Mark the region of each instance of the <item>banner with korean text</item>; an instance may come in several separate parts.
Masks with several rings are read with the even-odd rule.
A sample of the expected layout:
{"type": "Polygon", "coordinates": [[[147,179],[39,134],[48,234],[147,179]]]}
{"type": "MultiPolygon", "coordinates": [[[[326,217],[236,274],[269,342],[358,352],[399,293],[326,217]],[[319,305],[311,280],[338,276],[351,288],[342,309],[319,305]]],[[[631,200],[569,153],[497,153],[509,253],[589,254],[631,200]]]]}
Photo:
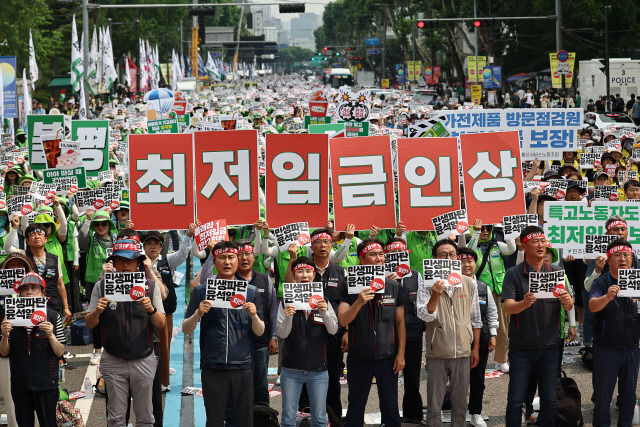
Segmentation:
{"type": "Polygon", "coordinates": [[[329,140],[327,134],[306,134],[267,134],[266,139],[266,203],[267,221],[272,229],[292,222],[292,218],[307,222],[311,228],[324,227],[329,217],[329,184],[328,180],[329,160],[329,140]]]}
{"type": "Polygon", "coordinates": [[[493,224],[500,223],[504,216],[521,214],[525,214],[525,200],[521,168],[520,149],[517,132],[493,132],[495,133],[465,134],[460,136],[461,153],[464,173],[465,201],[469,222],[479,218],[485,224],[493,224]]]}
{"type": "Polygon", "coordinates": [[[194,141],[196,200],[199,213],[206,213],[206,218],[225,218],[227,225],[245,225],[255,223],[259,216],[258,151],[257,130],[235,130],[233,131],[218,131],[194,132],[194,141]]]}
{"type": "Polygon", "coordinates": [[[375,136],[371,137],[339,138],[330,139],[331,166],[334,210],[334,225],[336,231],[345,231],[348,223],[354,223],[356,230],[367,230],[373,225],[382,228],[394,228],[396,223],[391,145],[389,136],[375,136]]]}
{"type": "Polygon", "coordinates": [[[519,131],[522,160],[532,160],[536,158],[543,160],[561,159],[563,151],[577,151],[577,132],[583,125],[584,113],[581,108],[558,109],[554,108],[541,108],[537,109],[501,109],[479,110],[440,110],[437,115],[446,117],[444,125],[453,137],[469,133],[493,132],[498,131],[519,131]]]}
{"type": "Polygon", "coordinates": [[[608,218],[615,215],[623,217],[627,223],[628,235],[627,240],[633,245],[635,254],[640,256],[640,204],[623,202],[594,201],[590,207],[585,202],[545,202],[544,206],[545,232],[546,237],[556,249],[563,249],[563,256],[571,255],[577,258],[583,258],[592,259],[606,252],[607,238],[603,237],[606,233],[605,223],[608,218]]]}
{"type": "Polygon", "coordinates": [[[457,138],[402,138],[397,141],[399,188],[400,219],[408,230],[435,230],[431,219],[442,214],[460,209],[460,186],[458,168],[458,157],[457,138]]]}
{"type": "MultiPolygon", "coordinates": [[[[149,135],[135,134],[129,136],[130,206],[131,221],[135,223],[137,230],[178,229],[186,229],[193,220],[194,216],[192,134],[165,134],[149,135]]],[[[208,217],[215,216],[212,212],[208,217]]]]}

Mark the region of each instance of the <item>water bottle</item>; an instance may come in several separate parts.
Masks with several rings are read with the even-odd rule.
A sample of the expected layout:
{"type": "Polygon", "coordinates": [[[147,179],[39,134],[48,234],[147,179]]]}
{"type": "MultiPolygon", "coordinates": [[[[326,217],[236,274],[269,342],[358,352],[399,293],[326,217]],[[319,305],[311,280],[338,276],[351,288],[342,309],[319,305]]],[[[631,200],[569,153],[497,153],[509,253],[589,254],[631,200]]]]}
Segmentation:
{"type": "Polygon", "coordinates": [[[93,391],[92,384],[88,376],[86,376],[84,382],[85,399],[86,398],[92,398],[93,394],[93,391]]]}
{"type": "Polygon", "coordinates": [[[71,345],[71,327],[69,326],[68,325],[65,329],[65,333],[66,345],[71,345]]]}
{"type": "Polygon", "coordinates": [[[96,377],[97,379],[101,377],[102,377],[99,366],[99,364],[96,369],[96,377]]]}
{"type": "Polygon", "coordinates": [[[640,409],[638,405],[638,400],[636,400],[636,404],[634,410],[634,414],[632,422],[633,425],[637,425],[640,424],[640,409]]]}
{"type": "Polygon", "coordinates": [[[60,360],[59,363],[59,382],[65,382],[65,369],[64,364],[62,360],[60,360]]]}
{"type": "Polygon", "coordinates": [[[172,331],[171,345],[175,340],[175,339],[179,333],[181,329],[177,326],[175,326],[172,331]]]}

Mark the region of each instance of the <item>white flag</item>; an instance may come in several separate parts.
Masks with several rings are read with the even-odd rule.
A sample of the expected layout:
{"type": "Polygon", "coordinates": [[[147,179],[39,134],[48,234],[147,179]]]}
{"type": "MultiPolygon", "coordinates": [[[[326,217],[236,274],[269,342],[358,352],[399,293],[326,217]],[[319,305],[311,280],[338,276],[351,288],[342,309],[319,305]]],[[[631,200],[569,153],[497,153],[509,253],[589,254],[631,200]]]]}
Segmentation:
{"type": "Polygon", "coordinates": [[[27,129],[27,115],[32,114],[32,105],[28,87],[27,80],[27,76],[26,69],[23,68],[23,78],[22,82],[23,100],[21,126],[23,129],[27,129]]]}
{"type": "Polygon", "coordinates": [[[99,49],[97,36],[96,31],[96,27],[94,26],[90,49],[89,58],[89,64],[87,73],[87,85],[92,96],[99,93],[99,87],[100,81],[98,78],[98,51],[99,49]]]}
{"type": "Polygon", "coordinates": [[[86,102],[85,97],[85,93],[84,86],[82,83],[80,86],[80,96],[78,112],[79,118],[81,120],[86,120],[87,118],[86,102]]]}
{"type": "Polygon", "coordinates": [[[81,48],[79,44],[76,29],[76,25],[75,16],[74,14],[72,22],[72,37],[71,60],[71,84],[74,93],[79,90],[83,75],[84,71],[84,66],[81,52],[81,48]]]}
{"type": "Polygon", "coordinates": [[[31,30],[30,29],[29,44],[29,72],[32,84],[33,89],[35,92],[35,84],[39,78],[39,72],[36,60],[35,51],[33,43],[31,30]]]}
{"type": "Polygon", "coordinates": [[[126,86],[130,88],[131,86],[131,76],[130,74],[129,59],[127,55],[125,58],[125,82],[126,86]]]}
{"type": "Polygon", "coordinates": [[[103,40],[104,48],[102,70],[102,79],[101,81],[103,94],[111,91],[113,84],[117,78],[117,73],[115,67],[109,30],[108,26],[104,31],[103,35],[104,41],[103,40]]]}
{"type": "Polygon", "coordinates": [[[147,68],[146,61],[147,63],[146,55],[146,51],[144,42],[141,38],[139,41],[139,68],[138,72],[140,73],[140,86],[139,91],[144,92],[147,87],[147,82],[148,76],[146,66],[147,68]]]}

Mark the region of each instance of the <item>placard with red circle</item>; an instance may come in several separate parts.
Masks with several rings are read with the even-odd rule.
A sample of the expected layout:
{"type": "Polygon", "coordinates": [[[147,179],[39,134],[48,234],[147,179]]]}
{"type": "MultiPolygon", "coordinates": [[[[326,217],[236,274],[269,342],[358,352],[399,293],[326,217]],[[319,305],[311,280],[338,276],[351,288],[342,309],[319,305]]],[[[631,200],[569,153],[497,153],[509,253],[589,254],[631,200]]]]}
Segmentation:
{"type": "Polygon", "coordinates": [[[468,229],[469,231],[469,227],[468,223],[464,221],[460,221],[456,226],[456,231],[460,234],[464,234],[468,229]]]}
{"type": "Polygon", "coordinates": [[[319,301],[323,300],[323,297],[319,295],[312,295],[309,300],[309,307],[310,305],[311,309],[315,309],[319,301]]]}
{"type": "Polygon", "coordinates": [[[137,301],[145,296],[145,291],[143,287],[141,286],[133,286],[130,292],[130,296],[133,301],[137,301]]]}
{"type": "Polygon", "coordinates": [[[560,283],[553,288],[553,294],[555,297],[559,297],[561,294],[562,293],[566,291],[564,284],[560,283]]]}
{"type": "Polygon", "coordinates": [[[32,314],[30,318],[34,326],[36,326],[46,321],[46,313],[41,310],[37,310],[32,313],[32,314]]]}
{"type": "Polygon", "coordinates": [[[409,265],[403,264],[399,264],[396,270],[396,275],[400,277],[402,277],[405,275],[410,273],[410,269],[409,265]]]}
{"type": "Polygon", "coordinates": [[[94,202],[94,208],[97,210],[101,209],[105,206],[105,202],[103,199],[97,198],[94,202]]]}
{"type": "Polygon", "coordinates": [[[21,211],[20,211],[22,215],[27,215],[33,211],[33,206],[32,208],[31,204],[26,204],[22,206],[21,211]]]}
{"type": "Polygon", "coordinates": [[[376,277],[378,278],[373,279],[370,286],[373,291],[377,292],[384,289],[385,287],[385,282],[383,278],[382,278],[376,277]]]}
{"type": "Polygon", "coordinates": [[[301,233],[298,237],[298,242],[302,247],[310,242],[310,236],[306,233],[301,233]]]}
{"type": "Polygon", "coordinates": [[[236,294],[230,299],[230,304],[232,308],[236,308],[245,304],[246,300],[245,301],[245,296],[241,294],[236,294]]]}
{"type": "Polygon", "coordinates": [[[449,275],[447,279],[448,283],[452,286],[456,286],[462,283],[462,279],[461,275],[455,272],[454,272],[450,274],[449,275]]]}

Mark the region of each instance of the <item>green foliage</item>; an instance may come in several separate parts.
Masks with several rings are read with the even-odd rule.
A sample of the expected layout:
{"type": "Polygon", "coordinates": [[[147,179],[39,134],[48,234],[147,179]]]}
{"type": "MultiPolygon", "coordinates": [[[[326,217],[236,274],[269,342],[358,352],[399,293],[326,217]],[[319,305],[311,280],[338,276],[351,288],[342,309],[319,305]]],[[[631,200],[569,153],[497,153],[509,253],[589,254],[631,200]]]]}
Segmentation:
{"type": "Polygon", "coordinates": [[[290,65],[295,62],[310,61],[314,54],[312,50],[299,47],[300,46],[291,46],[280,50],[280,62],[290,65]]]}

